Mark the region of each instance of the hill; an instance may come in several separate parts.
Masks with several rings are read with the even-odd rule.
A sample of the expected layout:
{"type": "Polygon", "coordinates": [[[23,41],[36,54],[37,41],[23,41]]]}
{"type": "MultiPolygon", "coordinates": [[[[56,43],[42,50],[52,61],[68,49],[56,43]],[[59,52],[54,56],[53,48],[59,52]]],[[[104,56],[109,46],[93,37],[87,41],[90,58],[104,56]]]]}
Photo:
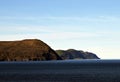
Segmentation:
{"type": "Polygon", "coordinates": [[[47,44],[40,40],[36,39],[25,39],[27,40],[17,41],[0,41],[0,61],[30,61],[45,60],[61,60],[61,57],[58,56],[56,52],[47,45],[47,44]]]}
{"type": "Polygon", "coordinates": [[[99,59],[99,57],[97,57],[97,55],[93,53],[89,52],[85,52],[81,50],[69,49],[67,50],[56,50],[56,53],[63,59],[99,59]]]}

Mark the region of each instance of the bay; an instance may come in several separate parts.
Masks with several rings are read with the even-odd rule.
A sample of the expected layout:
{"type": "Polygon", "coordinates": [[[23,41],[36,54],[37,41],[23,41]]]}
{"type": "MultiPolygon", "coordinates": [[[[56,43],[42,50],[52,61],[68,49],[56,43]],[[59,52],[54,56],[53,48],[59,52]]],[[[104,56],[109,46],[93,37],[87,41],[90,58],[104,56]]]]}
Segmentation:
{"type": "Polygon", "coordinates": [[[120,60],[105,60],[89,59],[91,60],[88,59],[84,60],[61,60],[55,61],[57,60],[51,61],[38,61],[14,62],[15,61],[10,62],[4,61],[5,62],[0,62],[0,82],[120,82],[120,60]]]}

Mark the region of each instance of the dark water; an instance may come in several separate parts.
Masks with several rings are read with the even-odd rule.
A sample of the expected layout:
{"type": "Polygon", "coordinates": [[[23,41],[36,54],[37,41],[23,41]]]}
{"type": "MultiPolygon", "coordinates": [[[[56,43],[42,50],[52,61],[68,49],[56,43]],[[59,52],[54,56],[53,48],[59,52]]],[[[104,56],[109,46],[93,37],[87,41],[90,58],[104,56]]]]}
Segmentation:
{"type": "Polygon", "coordinates": [[[0,62],[0,82],[120,82],[120,60],[64,60],[60,61],[46,61],[28,62],[0,62]]]}

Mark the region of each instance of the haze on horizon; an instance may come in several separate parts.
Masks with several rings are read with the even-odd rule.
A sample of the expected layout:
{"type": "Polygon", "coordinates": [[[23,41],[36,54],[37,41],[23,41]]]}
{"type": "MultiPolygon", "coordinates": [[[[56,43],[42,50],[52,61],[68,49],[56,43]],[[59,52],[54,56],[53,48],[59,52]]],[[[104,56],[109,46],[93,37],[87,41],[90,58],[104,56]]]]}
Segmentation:
{"type": "Polygon", "coordinates": [[[120,59],[120,7],[120,0],[0,0],[0,41],[7,40],[16,40],[37,38],[45,42],[49,45],[54,49],[69,49],[73,48],[74,49],[87,51],[95,53],[99,57],[102,59],[120,59]]]}

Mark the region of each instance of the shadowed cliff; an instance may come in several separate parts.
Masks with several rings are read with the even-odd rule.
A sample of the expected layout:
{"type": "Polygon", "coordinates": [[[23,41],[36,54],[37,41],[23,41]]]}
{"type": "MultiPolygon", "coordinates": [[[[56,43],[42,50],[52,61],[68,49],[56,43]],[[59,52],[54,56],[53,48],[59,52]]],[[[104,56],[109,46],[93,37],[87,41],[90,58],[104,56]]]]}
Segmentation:
{"type": "Polygon", "coordinates": [[[56,52],[47,45],[47,44],[40,40],[36,39],[25,39],[27,40],[17,41],[0,41],[0,61],[30,61],[45,60],[61,60],[61,57],[58,56],[56,52]]]}
{"type": "Polygon", "coordinates": [[[89,52],[85,52],[81,50],[67,49],[69,50],[56,50],[56,53],[63,59],[99,59],[99,57],[97,57],[97,55],[93,53],[89,52]]]}

